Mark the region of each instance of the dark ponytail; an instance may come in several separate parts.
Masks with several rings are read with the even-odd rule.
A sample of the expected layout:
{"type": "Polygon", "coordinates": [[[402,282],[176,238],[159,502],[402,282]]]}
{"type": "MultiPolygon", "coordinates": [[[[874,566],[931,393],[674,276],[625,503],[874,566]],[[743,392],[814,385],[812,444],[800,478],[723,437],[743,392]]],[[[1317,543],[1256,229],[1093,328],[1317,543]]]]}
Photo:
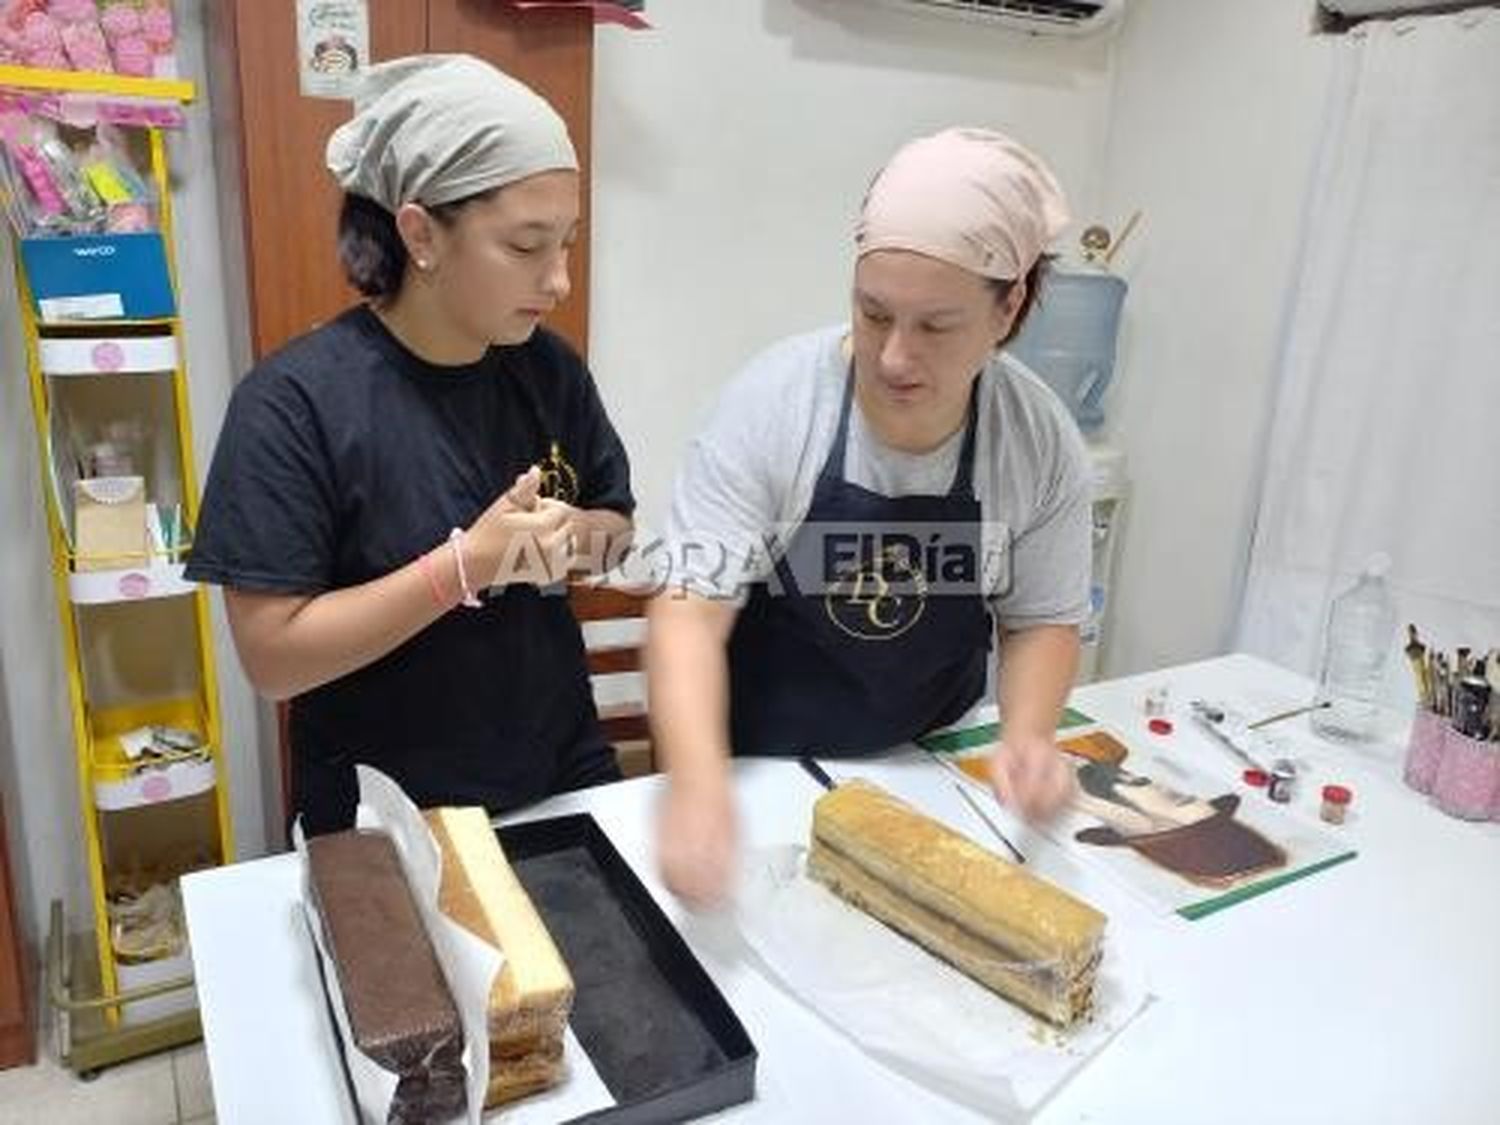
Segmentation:
{"type": "Polygon", "coordinates": [[[338,252],[347,279],[360,293],[369,298],[383,300],[394,298],[400,291],[409,257],[392,214],[383,207],[363,196],[346,192],[338,221],[338,252]]]}

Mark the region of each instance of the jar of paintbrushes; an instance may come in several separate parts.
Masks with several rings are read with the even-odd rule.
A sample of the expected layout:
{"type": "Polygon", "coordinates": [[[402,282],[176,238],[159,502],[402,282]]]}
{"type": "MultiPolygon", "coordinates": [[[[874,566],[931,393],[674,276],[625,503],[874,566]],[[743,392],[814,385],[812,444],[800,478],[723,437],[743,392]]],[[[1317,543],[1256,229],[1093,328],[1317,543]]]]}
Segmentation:
{"type": "Polygon", "coordinates": [[[1500,648],[1485,655],[1463,646],[1450,653],[1440,652],[1422,643],[1415,626],[1408,626],[1409,642],[1404,650],[1415,680],[1418,702],[1413,720],[1403,778],[1412,789],[1431,795],[1435,804],[1448,815],[1471,820],[1500,819],[1500,648]]]}

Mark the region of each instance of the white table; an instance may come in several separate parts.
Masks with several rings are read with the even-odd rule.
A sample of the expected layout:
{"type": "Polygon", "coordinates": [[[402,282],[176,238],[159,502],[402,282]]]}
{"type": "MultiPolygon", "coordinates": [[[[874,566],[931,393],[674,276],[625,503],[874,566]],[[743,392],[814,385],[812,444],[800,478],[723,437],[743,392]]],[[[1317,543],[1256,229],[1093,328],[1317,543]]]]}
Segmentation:
{"type": "MultiPolygon", "coordinates": [[[[1385,741],[1354,750],[1313,737],[1304,717],[1283,724],[1298,757],[1315,765],[1299,787],[1297,804],[1313,817],[1322,783],[1337,777],[1357,794],[1343,832],[1360,857],[1197,922],[1156,915],[1090,863],[1031,833],[1021,842],[1035,870],[1081,894],[1110,915],[1109,940],[1146,969],[1155,1000],[1119,1037],[1040,1109],[1038,1122],[1495,1122],[1500,1116],[1500,827],[1449,820],[1399,783],[1403,730],[1393,721],[1385,741]]],[[[189,876],[184,891],[218,1120],[225,1125],[351,1121],[310,948],[295,914],[297,866],[283,855],[189,876]]],[[[746,963],[740,934],[725,917],[687,915],[656,879],[651,844],[659,778],[646,778],[548,801],[520,819],[586,810],[595,817],[679,928],[745,1024],[759,1052],[756,1101],[721,1115],[736,1121],[974,1122],[973,1114],[880,1067],[746,963]]],[[[1268,715],[1308,700],[1310,682],[1248,656],[1229,657],[1079,689],[1073,703],[1137,744],[1149,739],[1140,705],[1148,687],[1170,685],[1175,727],[1170,749],[1233,781],[1239,765],[1187,720],[1187,701],[1198,696],[1226,702],[1248,715],[1268,715]]],[[[804,840],[818,789],[794,763],[747,760],[736,764],[743,836],[748,846],[804,840]]],[[[972,834],[979,832],[945,775],[929,762],[826,762],[835,777],[870,776],[972,834]]]]}

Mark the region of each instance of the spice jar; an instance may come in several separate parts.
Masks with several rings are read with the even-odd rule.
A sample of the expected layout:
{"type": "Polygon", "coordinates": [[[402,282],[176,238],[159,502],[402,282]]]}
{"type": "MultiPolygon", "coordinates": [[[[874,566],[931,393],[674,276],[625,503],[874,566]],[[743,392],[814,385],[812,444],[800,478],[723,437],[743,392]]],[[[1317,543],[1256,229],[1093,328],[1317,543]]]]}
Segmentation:
{"type": "Polygon", "coordinates": [[[1344,823],[1348,807],[1352,799],[1352,791],[1345,786],[1329,784],[1322,789],[1322,803],[1320,813],[1322,820],[1332,824],[1340,824],[1344,823]]]}

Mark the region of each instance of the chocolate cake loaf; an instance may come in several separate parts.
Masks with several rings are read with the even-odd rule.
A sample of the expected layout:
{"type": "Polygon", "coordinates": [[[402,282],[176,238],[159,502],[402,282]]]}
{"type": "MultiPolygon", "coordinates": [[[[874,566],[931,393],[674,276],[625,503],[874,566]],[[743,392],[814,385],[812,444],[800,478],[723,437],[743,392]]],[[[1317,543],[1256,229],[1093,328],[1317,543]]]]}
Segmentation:
{"type": "Polygon", "coordinates": [[[307,849],[311,894],[332,959],[355,1047],[380,1066],[400,1077],[387,1125],[442,1121],[462,1112],[467,1102],[462,1056],[464,1041],[459,1015],[412,896],[393,842],[385,833],[353,830],[309,839],[307,849]]]}

